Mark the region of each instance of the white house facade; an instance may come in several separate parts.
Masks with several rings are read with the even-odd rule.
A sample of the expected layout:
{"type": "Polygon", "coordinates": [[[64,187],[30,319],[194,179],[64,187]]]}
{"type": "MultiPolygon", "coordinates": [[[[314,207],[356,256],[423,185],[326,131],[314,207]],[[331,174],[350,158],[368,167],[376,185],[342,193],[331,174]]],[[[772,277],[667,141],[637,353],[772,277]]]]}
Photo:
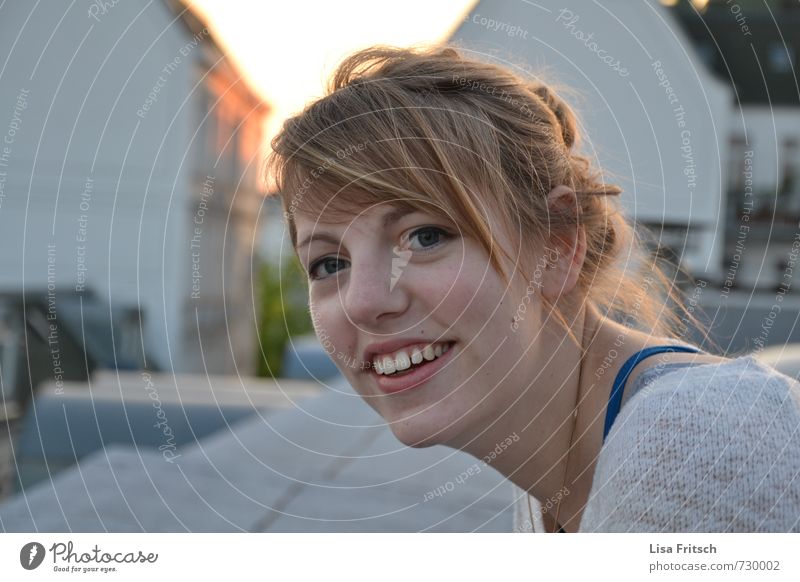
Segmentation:
{"type": "MultiPolygon", "coordinates": [[[[5,291],[39,289],[82,294],[91,291],[115,305],[135,305],[143,310],[143,349],[154,367],[177,372],[250,373],[254,370],[255,332],[250,265],[257,233],[257,216],[263,193],[259,185],[262,127],[269,110],[221,50],[204,24],[179,1],[126,1],[28,4],[6,3],[0,23],[0,157],[0,228],[4,235],[0,259],[0,288],[5,291]]],[[[53,292],[54,311],[57,318],[58,294],[53,292]]]]}

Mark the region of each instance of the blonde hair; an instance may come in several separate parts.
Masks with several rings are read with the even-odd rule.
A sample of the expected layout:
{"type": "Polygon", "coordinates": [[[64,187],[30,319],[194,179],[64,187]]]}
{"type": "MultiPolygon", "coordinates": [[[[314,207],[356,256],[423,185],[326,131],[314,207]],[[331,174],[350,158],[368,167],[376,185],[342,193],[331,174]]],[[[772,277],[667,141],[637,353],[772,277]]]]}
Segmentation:
{"type": "MultiPolygon", "coordinates": [[[[502,66],[467,57],[455,46],[403,48],[376,46],[354,53],[341,63],[331,79],[327,94],[287,120],[273,141],[267,164],[282,200],[292,244],[296,249],[295,211],[325,216],[326,222],[351,220],[355,209],[386,202],[441,216],[480,242],[489,255],[491,264],[507,284],[509,280],[494,250],[509,256],[497,243],[485,218],[490,211],[508,232],[520,231],[525,250],[540,249],[552,236],[584,229],[587,248],[577,286],[578,298],[619,321],[632,317],[645,331],[675,339],[683,337],[690,324],[708,335],[702,325],[682,304],[672,282],[650,254],[622,212],[616,196],[622,189],[606,182],[589,158],[577,152],[580,125],[573,111],[547,84],[526,78],[502,66]],[[576,193],[577,208],[549,209],[545,195],[557,185],[566,185],[576,193]],[[664,308],[671,300],[680,313],[664,308]]],[[[570,327],[556,305],[542,298],[563,326],[570,327]]]]}

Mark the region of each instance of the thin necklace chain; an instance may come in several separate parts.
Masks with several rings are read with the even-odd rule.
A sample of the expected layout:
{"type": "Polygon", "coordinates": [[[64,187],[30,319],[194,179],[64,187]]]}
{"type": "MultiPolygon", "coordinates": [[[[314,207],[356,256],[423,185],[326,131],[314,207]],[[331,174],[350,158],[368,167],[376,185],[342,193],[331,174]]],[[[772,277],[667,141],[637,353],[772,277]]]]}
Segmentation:
{"type": "MultiPolygon", "coordinates": [[[[573,425],[568,448],[567,456],[562,484],[560,491],[563,491],[566,481],[574,436],[577,425],[578,406],[580,402],[581,378],[584,356],[582,355],[579,362],[578,386],[576,392],[576,399],[573,411],[573,425]]],[[[559,499],[555,517],[554,531],[550,533],[557,533],[559,526],[558,520],[560,511],[561,500],[559,499]]],[[[532,528],[534,523],[532,510],[530,500],[530,494],[526,491],[531,527],[532,528]]],[[[585,318],[584,320],[584,333],[585,331],[585,318]]]]}
{"type": "MultiPolygon", "coordinates": [[[[574,417],[573,426],[567,457],[567,461],[562,482],[561,490],[563,491],[567,476],[569,459],[571,452],[572,441],[577,423],[577,404],[573,416],[574,417]]],[[[530,494],[526,493],[527,501],[529,512],[531,526],[532,528],[534,523],[532,509],[530,499],[530,494]]],[[[558,520],[560,511],[560,499],[559,501],[556,512],[554,529],[552,533],[557,533],[559,526],[558,520]]]]}

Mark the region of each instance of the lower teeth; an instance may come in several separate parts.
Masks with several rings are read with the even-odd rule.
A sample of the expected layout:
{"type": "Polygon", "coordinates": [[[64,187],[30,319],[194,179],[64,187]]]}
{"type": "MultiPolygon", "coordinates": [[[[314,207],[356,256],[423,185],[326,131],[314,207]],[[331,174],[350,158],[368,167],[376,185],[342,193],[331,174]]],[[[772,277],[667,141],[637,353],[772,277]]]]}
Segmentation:
{"type": "Polygon", "coordinates": [[[420,367],[429,362],[430,361],[424,360],[419,364],[412,364],[412,366],[404,370],[395,372],[391,374],[385,374],[391,376],[399,376],[404,375],[420,367]]]}

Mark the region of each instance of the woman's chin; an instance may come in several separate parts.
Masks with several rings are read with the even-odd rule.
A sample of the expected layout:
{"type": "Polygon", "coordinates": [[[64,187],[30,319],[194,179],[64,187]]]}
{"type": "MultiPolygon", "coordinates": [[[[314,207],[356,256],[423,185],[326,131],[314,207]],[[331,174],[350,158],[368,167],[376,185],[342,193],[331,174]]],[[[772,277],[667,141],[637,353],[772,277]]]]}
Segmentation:
{"type": "Polygon", "coordinates": [[[422,423],[416,423],[413,419],[409,421],[402,420],[391,423],[390,427],[394,435],[400,442],[409,447],[416,448],[427,448],[435,445],[446,444],[447,438],[447,431],[441,429],[441,424],[434,427],[423,426],[422,423]]]}

